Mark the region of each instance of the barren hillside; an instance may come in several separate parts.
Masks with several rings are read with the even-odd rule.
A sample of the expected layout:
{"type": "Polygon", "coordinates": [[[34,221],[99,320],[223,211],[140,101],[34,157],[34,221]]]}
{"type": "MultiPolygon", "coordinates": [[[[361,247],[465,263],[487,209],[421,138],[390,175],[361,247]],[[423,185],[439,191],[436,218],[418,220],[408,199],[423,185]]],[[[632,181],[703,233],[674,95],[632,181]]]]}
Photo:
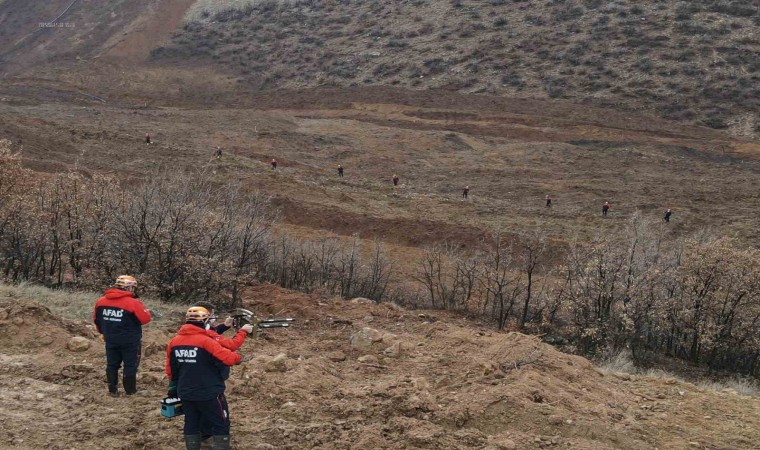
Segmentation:
{"type": "Polygon", "coordinates": [[[757,2],[724,0],[664,1],[660,0],[603,2],[596,0],[406,0],[402,1],[294,1],[236,2],[251,5],[230,10],[194,8],[187,24],[174,37],[171,44],[153,50],[155,60],[200,61],[225,66],[262,90],[275,87],[354,86],[392,85],[418,89],[439,88],[460,92],[546,98],[566,98],[578,102],[624,109],[652,111],[668,119],[718,128],[731,127],[737,134],[757,134],[759,48],[756,31],[760,14],[757,2]]]}
{"type": "MultiPolygon", "coordinates": [[[[241,352],[255,355],[254,360],[234,369],[228,385],[235,448],[252,449],[450,448],[515,449],[571,448],[576,449],[714,449],[751,449],[760,438],[760,401],[729,390],[715,391],[672,379],[604,372],[582,358],[561,354],[538,339],[515,333],[496,333],[455,316],[437,312],[404,310],[392,305],[306,296],[262,285],[249,291],[247,305],[261,314],[292,315],[299,321],[293,329],[268,332],[267,336],[245,344],[241,352]]],[[[102,374],[104,351],[86,321],[60,317],[37,303],[44,297],[57,311],[71,317],[87,316],[87,296],[75,295],[67,307],[61,295],[3,289],[14,298],[0,298],[0,341],[4,350],[0,360],[0,393],[4,399],[0,446],[22,449],[177,449],[181,444],[181,419],[167,420],[160,416],[158,404],[166,389],[164,371],[165,346],[181,322],[178,308],[164,310],[165,316],[147,327],[139,386],[146,389],[145,396],[108,398],[102,374]],[[76,353],[66,348],[73,335],[86,337],[90,348],[76,353]]]]}

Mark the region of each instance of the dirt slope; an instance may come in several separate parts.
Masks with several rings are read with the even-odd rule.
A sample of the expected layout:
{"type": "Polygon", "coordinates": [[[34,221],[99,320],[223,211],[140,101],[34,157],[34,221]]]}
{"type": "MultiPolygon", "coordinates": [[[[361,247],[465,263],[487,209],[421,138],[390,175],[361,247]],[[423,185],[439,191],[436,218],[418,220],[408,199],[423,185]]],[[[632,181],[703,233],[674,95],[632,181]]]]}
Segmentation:
{"type": "Polygon", "coordinates": [[[756,2],[720,0],[694,0],[686,2],[627,0],[608,2],[597,0],[404,0],[365,2],[248,2],[252,6],[205,16],[198,15],[175,35],[171,43],[153,52],[158,61],[191,60],[220,65],[261,88],[319,86],[401,86],[419,89],[436,88],[469,93],[573,99],[577,102],[625,109],[654,111],[673,120],[724,128],[746,135],[757,134],[759,46],[755,30],[760,19],[756,2]]]}
{"type": "Polygon", "coordinates": [[[110,0],[106,2],[79,0],[32,0],[0,2],[0,76],[24,72],[39,73],[40,66],[59,64],[72,61],[88,61],[93,58],[101,58],[124,64],[133,64],[144,61],[150,54],[151,49],[168,39],[173,31],[180,26],[183,16],[195,0],[110,0]]]}
{"type": "MultiPolygon", "coordinates": [[[[751,449],[760,437],[760,400],[729,392],[708,391],[678,381],[602,373],[583,358],[562,354],[535,338],[515,333],[503,334],[479,329],[478,325],[445,313],[404,311],[392,305],[318,298],[262,285],[248,292],[248,305],[261,314],[291,315],[299,319],[296,328],[273,332],[244,346],[243,352],[256,355],[253,361],[234,369],[228,387],[236,449],[473,448],[675,449],[694,448],[751,449]],[[373,327],[366,342],[363,351],[352,346],[350,338],[365,327],[373,327]],[[282,352],[287,357],[277,364],[272,358],[282,352]]],[[[165,317],[147,327],[140,383],[148,396],[116,399],[104,395],[103,348],[85,324],[71,323],[27,302],[0,298],[0,393],[4,399],[0,445],[23,449],[175,449],[181,447],[181,421],[161,419],[157,404],[167,385],[163,377],[164,347],[180,323],[177,317],[165,317]],[[74,335],[86,336],[92,343],[88,351],[72,353],[65,344],[74,335]]]]}
{"type": "MultiPolygon", "coordinates": [[[[533,101],[387,88],[248,93],[235,98],[222,94],[211,104],[196,96],[221,92],[179,89],[176,97],[160,97],[162,104],[151,106],[95,83],[86,86],[50,82],[43,88],[28,79],[16,79],[0,87],[0,137],[10,139],[24,151],[25,164],[38,171],[85,170],[95,172],[118,172],[139,179],[161,165],[213,171],[220,180],[241,180],[246,187],[273,195],[287,222],[346,235],[356,234],[402,245],[423,246],[446,240],[472,245],[492,228],[514,231],[540,229],[559,239],[588,238],[598,230],[622,226],[636,211],[657,219],[666,208],[674,208],[677,216],[671,227],[678,236],[713,227],[757,245],[760,148],[755,141],[734,138],[709,128],[676,125],[644,116],[594,108],[579,109],[563,101],[533,101]],[[612,220],[603,221],[598,210],[605,200],[614,204],[612,220]],[[157,145],[146,147],[141,141],[146,132],[152,132],[157,145]],[[549,210],[542,206],[546,193],[555,196],[555,207],[549,210]],[[470,201],[461,202],[461,188],[467,184],[472,188],[470,201]],[[220,162],[210,157],[218,144],[226,151],[220,162]],[[394,172],[401,176],[401,187],[393,189],[389,179],[394,172]],[[274,156],[282,163],[275,173],[266,163],[274,156]],[[334,167],[346,166],[346,178],[337,178],[334,167]],[[102,95],[107,104],[87,97],[85,93],[102,95]],[[118,154],[121,161],[117,169],[113,163],[118,154]]],[[[170,88],[157,82],[145,84],[152,89],[170,88]]]]}

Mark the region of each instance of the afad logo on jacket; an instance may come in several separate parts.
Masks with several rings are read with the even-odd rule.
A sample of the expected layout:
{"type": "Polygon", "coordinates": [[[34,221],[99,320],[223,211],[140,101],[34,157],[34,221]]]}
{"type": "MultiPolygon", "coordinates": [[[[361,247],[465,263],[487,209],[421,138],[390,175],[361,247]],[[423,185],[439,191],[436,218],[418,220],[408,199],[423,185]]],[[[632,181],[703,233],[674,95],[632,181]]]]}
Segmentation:
{"type": "Polygon", "coordinates": [[[194,347],[193,349],[179,348],[174,349],[174,354],[177,359],[179,363],[194,363],[197,361],[193,358],[197,358],[197,352],[198,348],[194,347]]]}
{"type": "Polygon", "coordinates": [[[121,322],[124,313],[124,309],[114,309],[104,308],[102,311],[102,315],[104,320],[112,321],[117,322],[121,322]]]}

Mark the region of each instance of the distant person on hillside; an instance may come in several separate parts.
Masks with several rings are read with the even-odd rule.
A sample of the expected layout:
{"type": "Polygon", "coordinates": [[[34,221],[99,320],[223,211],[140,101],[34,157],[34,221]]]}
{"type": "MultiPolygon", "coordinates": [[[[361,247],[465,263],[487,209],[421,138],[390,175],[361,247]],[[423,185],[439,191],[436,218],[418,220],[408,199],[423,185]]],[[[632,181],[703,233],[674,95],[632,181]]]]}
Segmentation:
{"type": "Polygon", "coordinates": [[[274,158],[273,158],[270,163],[273,171],[277,169],[277,160],[274,158]]]}
{"type": "Polygon", "coordinates": [[[341,177],[341,179],[344,175],[344,170],[343,166],[339,164],[337,169],[339,177],[341,177]]]}
{"type": "Polygon", "coordinates": [[[216,159],[221,159],[223,155],[223,153],[222,149],[218,146],[216,148],[215,155],[216,159]]]}
{"type": "Polygon", "coordinates": [[[607,216],[610,208],[610,206],[608,202],[605,202],[602,209],[603,216],[607,216]]]}
{"type": "Polygon", "coordinates": [[[150,145],[151,143],[152,145],[152,135],[149,133],[147,133],[146,136],[146,144],[150,145]]]}
{"type": "Polygon", "coordinates": [[[136,383],[137,379],[137,372],[141,357],[142,326],[150,322],[152,317],[149,311],[137,297],[135,293],[137,282],[133,276],[122,275],[118,277],[113,287],[105,291],[105,295],[96,302],[93,317],[97,331],[102,335],[105,342],[107,365],[106,372],[109,394],[114,397],[118,396],[118,373],[123,362],[123,377],[122,382],[126,395],[132,395],[137,393],[136,383]]]}
{"type": "Polygon", "coordinates": [[[398,175],[396,174],[394,174],[392,178],[394,186],[397,186],[399,182],[400,179],[398,175]]]}
{"type": "Polygon", "coordinates": [[[546,205],[544,205],[548,208],[551,208],[552,206],[552,200],[551,196],[547,194],[545,198],[546,202],[546,205]]]}
{"type": "Polygon", "coordinates": [[[469,190],[470,190],[469,186],[465,186],[463,190],[462,198],[466,199],[468,198],[469,190]]]}
{"type": "Polygon", "coordinates": [[[671,209],[667,209],[664,215],[664,221],[669,224],[672,213],[671,209]]]}

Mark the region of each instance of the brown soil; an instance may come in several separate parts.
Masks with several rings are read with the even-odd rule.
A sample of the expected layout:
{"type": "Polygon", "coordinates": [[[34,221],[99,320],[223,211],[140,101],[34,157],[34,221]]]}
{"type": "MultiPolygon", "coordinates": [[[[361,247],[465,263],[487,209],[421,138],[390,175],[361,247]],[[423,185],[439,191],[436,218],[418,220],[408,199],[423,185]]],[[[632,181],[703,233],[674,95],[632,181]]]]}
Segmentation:
{"type": "MultiPolygon", "coordinates": [[[[750,449],[760,438],[760,401],[730,391],[712,392],[681,381],[604,373],[582,358],[561,354],[536,338],[516,333],[496,333],[453,315],[437,312],[403,310],[392,305],[329,299],[289,292],[270,286],[251,288],[246,304],[261,315],[295,316],[299,322],[291,330],[277,330],[244,345],[242,353],[255,355],[253,360],[234,369],[228,385],[235,448],[331,448],[504,448],[645,449],[719,448],[750,449]],[[368,350],[355,351],[349,338],[367,325],[385,335],[368,350]],[[279,352],[288,355],[282,372],[266,372],[267,363],[279,352]],[[388,356],[385,349],[400,341],[401,356],[388,356]],[[378,361],[359,362],[358,357],[374,355],[378,361]]],[[[41,307],[21,306],[11,299],[0,299],[0,343],[4,349],[0,373],[0,391],[4,399],[0,445],[23,449],[172,449],[181,447],[181,419],[163,420],[157,406],[166,388],[164,371],[165,346],[181,322],[175,317],[165,317],[146,327],[140,385],[147,395],[133,398],[105,396],[103,347],[85,325],[57,318],[41,307]],[[75,354],[66,349],[67,340],[77,334],[92,340],[90,350],[75,354]]]]}

